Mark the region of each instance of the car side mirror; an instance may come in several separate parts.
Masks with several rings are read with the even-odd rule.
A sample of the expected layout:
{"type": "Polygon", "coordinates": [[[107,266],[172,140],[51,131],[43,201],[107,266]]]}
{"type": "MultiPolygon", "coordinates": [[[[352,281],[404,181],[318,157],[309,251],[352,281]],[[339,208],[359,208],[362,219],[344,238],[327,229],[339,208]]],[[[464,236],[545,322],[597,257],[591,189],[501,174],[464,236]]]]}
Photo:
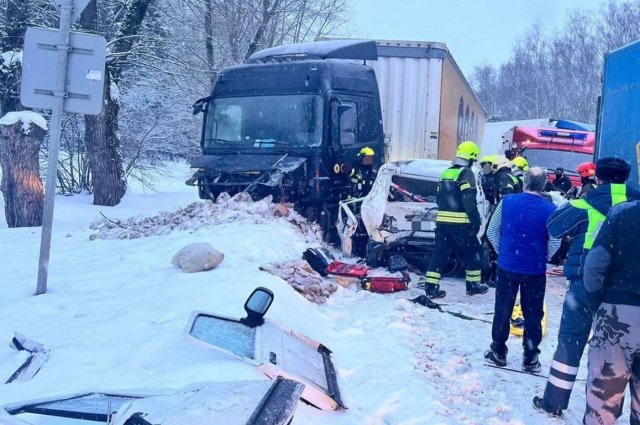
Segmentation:
{"type": "Polygon", "coordinates": [[[250,327],[256,327],[262,325],[264,322],[264,316],[272,304],[274,297],[273,292],[266,288],[262,287],[258,287],[253,291],[244,304],[244,308],[248,316],[240,320],[242,323],[250,327]]]}

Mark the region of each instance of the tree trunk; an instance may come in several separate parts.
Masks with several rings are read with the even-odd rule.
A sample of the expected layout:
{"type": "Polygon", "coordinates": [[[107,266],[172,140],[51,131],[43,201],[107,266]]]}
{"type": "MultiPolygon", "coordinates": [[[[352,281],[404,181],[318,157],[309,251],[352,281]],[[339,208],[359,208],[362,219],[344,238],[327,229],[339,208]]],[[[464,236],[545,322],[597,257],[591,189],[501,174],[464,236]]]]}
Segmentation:
{"type": "Polygon", "coordinates": [[[0,165],[3,171],[0,186],[5,202],[5,217],[9,227],[26,227],[41,226],[44,201],[44,189],[41,178],[38,157],[41,141],[46,132],[33,124],[28,134],[22,131],[22,124],[19,120],[16,124],[0,126],[0,165]]]}
{"type": "Polygon", "coordinates": [[[264,34],[270,21],[271,20],[280,4],[280,0],[272,0],[272,4],[269,0],[262,0],[262,5],[261,18],[253,38],[249,45],[245,54],[244,60],[248,60],[249,57],[258,50],[258,48],[263,41],[264,34]]]}
{"type": "Polygon", "coordinates": [[[126,181],[120,153],[120,142],[117,136],[119,105],[117,99],[112,99],[111,92],[109,70],[105,71],[105,98],[102,112],[98,115],[85,115],[85,142],[88,160],[91,169],[94,194],[94,205],[114,206],[118,204],[126,192],[126,181]]]}
{"type": "MultiPolygon", "coordinates": [[[[84,139],[90,171],[92,176],[92,184],[94,197],[93,205],[113,206],[118,204],[126,192],[126,181],[120,151],[120,141],[117,136],[118,128],[119,103],[117,94],[112,100],[111,86],[112,64],[108,64],[105,73],[105,91],[102,112],[98,115],[85,115],[85,132],[84,139]]],[[[91,0],[81,15],[80,23],[83,28],[92,32],[98,32],[98,9],[96,0],[91,0]]]]}

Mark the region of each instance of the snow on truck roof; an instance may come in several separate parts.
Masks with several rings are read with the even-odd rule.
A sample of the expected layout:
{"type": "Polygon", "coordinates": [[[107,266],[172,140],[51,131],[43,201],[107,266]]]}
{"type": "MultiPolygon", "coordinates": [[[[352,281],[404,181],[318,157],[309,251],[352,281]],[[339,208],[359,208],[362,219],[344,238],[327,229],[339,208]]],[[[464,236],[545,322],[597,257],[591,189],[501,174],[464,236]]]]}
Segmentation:
{"type": "Polygon", "coordinates": [[[314,57],[324,59],[377,60],[378,56],[375,41],[371,40],[335,39],[337,40],[329,40],[291,44],[273,47],[261,50],[251,55],[248,62],[260,61],[280,57],[314,57]]]}

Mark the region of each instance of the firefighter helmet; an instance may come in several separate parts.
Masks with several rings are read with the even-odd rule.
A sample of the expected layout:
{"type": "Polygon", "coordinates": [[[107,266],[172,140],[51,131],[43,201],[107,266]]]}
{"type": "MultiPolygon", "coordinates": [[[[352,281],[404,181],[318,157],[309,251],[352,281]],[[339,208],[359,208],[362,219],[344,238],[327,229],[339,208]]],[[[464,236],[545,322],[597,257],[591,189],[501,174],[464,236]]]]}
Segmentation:
{"type": "Polygon", "coordinates": [[[479,148],[474,142],[470,141],[464,141],[459,145],[457,150],[456,157],[459,158],[471,161],[475,161],[479,154],[479,148]]]}
{"type": "Polygon", "coordinates": [[[592,162],[585,162],[580,164],[577,168],[577,172],[582,176],[580,177],[587,178],[592,177],[594,176],[596,171],[596,167],[594,163],[592,162]]]}
{"type": "Polygon", "coordinates": [[[375,155],[375,151],[371,148],[369,147],[365,147],[361,149],[358,154],[358,157],[365,156],[373,156],[375,155]]]}
{"type": "Polygon", "coordinates": [[[485,155],[479,159],[479,163],[481,166],[485,164],[489,164],[492,166],[496,164],[496,155],[485,155]]]}
{"type": "Polygon", "coordinates": [[[501,157],[498,157],[495,164],[494,165],[494,170],[496,171],[507,168],[505,169],[511,170],[512,166],[512,162],[505,157],[503,156],[499,156],[501,157]]]}
{"type": "Polygon", "coordinates": [[[515,166],[519,169],[525,172],[529,170],[529,165],[527,159],[523,157],[519,156],[515,157],[512,161],[515,166]]]}

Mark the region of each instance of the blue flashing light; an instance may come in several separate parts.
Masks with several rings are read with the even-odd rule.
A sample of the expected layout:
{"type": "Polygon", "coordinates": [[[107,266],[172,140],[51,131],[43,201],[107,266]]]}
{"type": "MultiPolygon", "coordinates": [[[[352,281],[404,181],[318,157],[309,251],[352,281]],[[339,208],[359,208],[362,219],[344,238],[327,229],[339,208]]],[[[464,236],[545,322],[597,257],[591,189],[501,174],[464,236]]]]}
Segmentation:
{"type": "Polygon", "coordinates": [[[588,135],[584,133],[567,132],[563,131],[549,130],[539,130],[537,134],[541,137],[557,137],[570,138],[576,140],[586,140],[588,135]]]}

